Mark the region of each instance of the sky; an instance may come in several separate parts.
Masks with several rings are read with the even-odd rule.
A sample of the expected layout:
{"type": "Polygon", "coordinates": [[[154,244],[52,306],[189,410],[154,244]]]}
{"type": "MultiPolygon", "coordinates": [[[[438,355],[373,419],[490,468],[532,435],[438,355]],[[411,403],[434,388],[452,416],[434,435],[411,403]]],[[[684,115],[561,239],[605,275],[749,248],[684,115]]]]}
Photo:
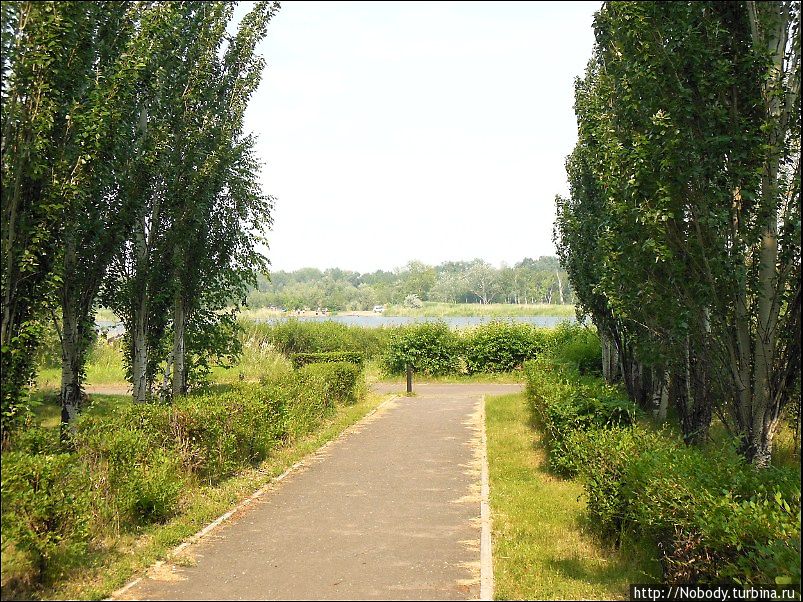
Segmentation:
{"type": "Polygon", "coordinates": [[[362,272],[399,267],[414,259],[430,264],[480,258],[497,265],[555,253],[552,237],[555,195],[568,192],[564,163],[576,140],[573,94],[574,79],[583,73],[593,47],[592,18],[600,2],[285,2],[270,24],[267,36],[258,49],[268,64],[246,114],[246,129],[258,135],[257,153],[265,165],[262,174],[263,192],[277,197],[268,254],[273,270],[338,267],[362,272]]]}

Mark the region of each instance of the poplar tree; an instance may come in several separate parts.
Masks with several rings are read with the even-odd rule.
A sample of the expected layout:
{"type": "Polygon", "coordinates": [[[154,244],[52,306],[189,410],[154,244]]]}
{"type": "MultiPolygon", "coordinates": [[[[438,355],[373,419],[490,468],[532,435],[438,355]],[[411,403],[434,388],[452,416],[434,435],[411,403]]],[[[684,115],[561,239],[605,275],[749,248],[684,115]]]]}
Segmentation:
{"type": "Polygon", "coordinates": [[[581,306],[616,340],[619,352],[630,344],[639,364],[649,369],[648,389],[666,385],[680,412],[687,441],[702,440],[714,411],[740,440],[743,454],[758,466],[768,465],[779,414],[799,385],[800,257],[800,63],[799,3],[606,2],[595,18],[596,48],[585,78],[576,87],[579,141],[567,165],[572,188],[570,198],[558,200],[557,240],[581,306]]]}

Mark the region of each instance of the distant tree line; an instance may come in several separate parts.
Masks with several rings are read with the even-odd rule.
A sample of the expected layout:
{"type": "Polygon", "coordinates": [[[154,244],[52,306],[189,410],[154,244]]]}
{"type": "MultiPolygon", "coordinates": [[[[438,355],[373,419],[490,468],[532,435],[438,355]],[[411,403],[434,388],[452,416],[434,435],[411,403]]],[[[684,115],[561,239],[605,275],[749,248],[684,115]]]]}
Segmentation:
{"type": "Polygon", "coordinates": [[[190,377],[204,369],[208,356],[236,352],[235,316],[222,312],[233,299],[241,301],[267,263],[256,251],[270,222],[272,200],[260,191],[253,138],[243,130],[243,116],[249,99],[259,83],[264,63],[254,51],[278,5],[258,1],[230,35],[234,2],[2,2],[2,438],[24,414],[26,391],[35,375],[36,353],[44,329],[55,324],[62,348],[62,421],[68,424],[80,409],[85,363],[95,335],[95,310],[100,303],[113,309],[126,325],[125,360],[136,402],[148,401],[160,388],[162,399],[186,391],[190,377]]]}
{"type": "Polygon", "coordinates": [[[633,399],[665,416],[669,400],[673,403],[688,443],[705,442],[714,417],[739,440],[744,456],[758,466],[768,466],[779,421],[786,406],[800,408],[801,221],[800,216],[800,2],[605,2],[594,19],[596,46],[584,78],[576,83],[575,108],[578,120],[578,142],[567,163],[571,194],[557,201],[556,243],[583,311],[589,313],[603,337],[604,371],[609,380],[622,380],[633,399]]]}
{"type": "Polygon", "coordinates": [[[414,300],[453,303],[570,304],[574,302],[574,295],[567,275],[555,257],[543,256],[536,260],[526,258],[512,266],[495,267],[482,260],[447,262],[432,266],[413,260],[403,267],[392,271],[379,270],[371,273],[362,273],[335,268],[324,270],[305,268],[290,272],[282,271],[272,272],[269,277],[260,277],[256,288],[248,294],[247,301],[250,307],[279,307],[291,310],[307,308],[327,308],[331,310],[368,310],[379,304],[400,304],[414,300]]]}

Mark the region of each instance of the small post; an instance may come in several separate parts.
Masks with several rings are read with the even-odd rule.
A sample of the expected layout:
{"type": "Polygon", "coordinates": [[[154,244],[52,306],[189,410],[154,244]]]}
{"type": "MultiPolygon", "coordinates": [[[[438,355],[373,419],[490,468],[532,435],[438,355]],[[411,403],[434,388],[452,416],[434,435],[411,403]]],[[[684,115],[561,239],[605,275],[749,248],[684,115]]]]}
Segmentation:
{"type": "Polygon", "coordinates": [[[410,394],[412,393],[412,373],[413,375],[412,365],[408,362],[406,365],[406,375],[407,393],[410,394]]]}

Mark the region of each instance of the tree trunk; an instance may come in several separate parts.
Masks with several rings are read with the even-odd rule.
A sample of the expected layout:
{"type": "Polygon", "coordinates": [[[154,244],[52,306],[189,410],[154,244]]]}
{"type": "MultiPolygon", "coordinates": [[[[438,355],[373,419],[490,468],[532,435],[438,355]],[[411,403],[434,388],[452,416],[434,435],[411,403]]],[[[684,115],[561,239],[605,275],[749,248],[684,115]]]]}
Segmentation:
{"type": "Polygon", "coordinates": [[[610,383],[612,382],[611,371],[611,364],[610,360],[611,356],[610,351],[610,339],[604,330],[600,329],[600,336],[602,355],[602,367],[603,377],[606,382],[610,383]]]}
{"type": "MultiPolygon", "coordinates": [[[[777,334],[776,329],[779,307],[777,300],[778,222],[778,173],[790,111],[791,106],[784,106],[784,65],[791,8],[780,3],[772,3],[762,10],[773,17],[768,22],[768,27],[763,32],[756,3],[750,2],[748,6],[753,44],[768,51],[773,61],[763,85],[763,93],[766,116],[774,126],[769,130],[761,181],[761,205],[768,212],[759,252],[756,329],[752,375],[753,387],[752,404],[747,432],[746,455],[756,466],[763,467],[769,464],[774,432],[780,411],[771,386],[771,375],[775,361],[777,334]]],[[[798,48],[795,62],[800,57],[798,48]]]]}
{"type": "Polygon", "coordinates": [[[135,403],[143,403],[147,401],[148,392],[147,371],[147,295],[143,289],[139,294],[133,313],[134,325],[131,335],[132,349],[132,375],[133,397],[135,403]]]}
{"type": "Polygon", "coordinates": [[[558,270],[556,270],[556,275],[558,282],[558,284],[560,304],[564,304],[564,297],[562,283],[558,270]]]}
{"type": "Polygon", "coordinates": [[[184,302],[182,297],[179,293],[176,297],[174,307],[174,328],[173,351],[173,365],[174,363],[172,386],[172,394],[174,398],[180,395],[185,394],[187,389],[185,363],[185,331],[186,319],[184,302]]]}
{"type": "Polygon", "coordinates": [[[64,433],[68,426],[79,414],[81,402],[81,347],[78,316],[76,314],[74,302],[65,298],[62,310],[62,371],[60,392],[61,410],[61,422],[64,433]]]}
{"type": "Polygon", "coordinates": [[[149,386],[147,374],[148,354],[147,348],[149,291],[148,286],[148,244],[146,238],[146,219],[143,215],[135,233],[136,270],[135,277],[136,281],[133,308],[133,326],[131,334],[132,356],[131,360],[133,397],[134,403],[145,403],[148,398],[149,386]]]}
{"type": "Polygon", "coordinates": [[[661,394],[656,418],[658,423],[661,424],[666,421],[669,398],[669,388],[671,376],[669,371],[665,369],[661,383],[661,394]]]}

